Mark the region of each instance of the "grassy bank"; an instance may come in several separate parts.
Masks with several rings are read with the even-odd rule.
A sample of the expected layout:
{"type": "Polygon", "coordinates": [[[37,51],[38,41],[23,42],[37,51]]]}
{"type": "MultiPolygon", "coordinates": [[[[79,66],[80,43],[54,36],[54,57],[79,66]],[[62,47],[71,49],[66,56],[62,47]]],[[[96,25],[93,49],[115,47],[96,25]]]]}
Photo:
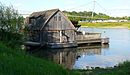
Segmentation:
{"type": "Polygon", "coordinates": [[[130,30],[130,22],[109,22],[97,23],[93,23],[83,22],[79,24],[83,27],[90,27],[103,28],[129,28],[130,30]]]}
{"type": "Polygon", "coordinates": [[[118,65],[120,66],[116,66],[113,68],[109,68],[105,69],[101,68],[96,68],[92,70],[86,70],[88,71],[84,70],[80,71],[82,74],[83,75],[130,75],[130,62],[126,62],[128,61],[125,62],[121,64],[118,65]]]}
{"type": "Polygon", "coordinates": [[[0,43],[0,75],[79,75],[80,72],[80,75],[129,75],[130,73],[130,62],[125,62],[121,64],[118,64],[120,65],[113,68],[109,68],[105,69],[101,68],[97,68],[90,70],[80,70],[76,71],[78,70],[71,71],[66,69],[62,67],[57,64],[52,63],[51,61],[47,61],[42,58],[42,59],[35,57],[29,55],[24,53],[24,51],[13,49],[9,48],[2,43],[0,43]]]}
{"type": "Polygon", "coordinates": [[[34,57],[27,54],[23,54],[25,53],[20,50],[17,50],[9,48],[3,44],[1,42],[0,44],[0,75],[77,75],[77,73],[75,73],[69,70],[65,69],[62,67],[49,61],[46,61],[46,60],[34,57]]]}
{"type": "MultiPolygon", "coordinates": [[[[8,39],[8,42],[4,40],[4,42],[2,41],[0,41],[0,75],[79,75],[80,72],[80,75],[129,75],[130,73],[130,62],[124,62],[124,63],[119,65],[119,66],[113,68],[101,69],[103,68],[98,68],[91,70],[80,70],[76,71],[78,70],[71,71],[64,68],[59,65],[54,63],[50,61],[48,61],[42,58],[43,59],[41,59],[37,57],[32,56],[28,54],[25,54],[25,52],[14,46],[10,46],[10,44],[14,45],[19,43],[14,42],[14,39],[13,41],[9,41],[8,39]]],[[[17,46],[19,46],[18,44],[17,46]]]]}

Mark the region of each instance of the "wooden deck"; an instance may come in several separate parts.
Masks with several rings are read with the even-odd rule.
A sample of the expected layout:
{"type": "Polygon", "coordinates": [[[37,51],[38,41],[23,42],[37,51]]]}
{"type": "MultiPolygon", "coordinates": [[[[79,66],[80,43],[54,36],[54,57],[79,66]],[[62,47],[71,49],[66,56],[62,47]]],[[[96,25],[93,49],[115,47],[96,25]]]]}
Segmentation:
{"type": "Polygon", "coordinates": [[[103,37],[105,38],[101,38],[102,44],[109,44],[109,38],[107,37],[103,37]]]}
{"type": "Polygon", "coordinates": [[[23,45],[30,46],[40,46],[41,44],[37,42],[34,42],[28,41],[23,43],[25,44],[23,45]]]}
{"type": "Polygon", "coordinates": [[[48,48],[64,48],[77,47],[78,46],[76,42],[74,43],[49,43],[45,46],[48,48]]]}
{"type": "Polygon", "coordinates": [[[101,37],[101,33],[89,33],[81,34],[83,33],[78,33],[76,37],[77,44],[88,44],[97,43],[101,43],[102,41],[101,37]]]}
{"type": "Polygon", "coordinates": [[[107,37],[101,38],[101,33],[86,33],[78,32],[76,38],[77,44],[90,44],[94,43],[105,44],[109,44],[109,38],[107,37]]]}
{"type": "Polygon", "coordinates": [[[101,38],[101,33],[86,33],[84,34],[80,32],[81,33],[77,33],[76,38],[76,39],[75,43],[47,43],[43,45],[39,44],[41,43],[33,42],[25,42],[24,45],[29,46],[45,46],[49,48],[60,48],[71,47],[75,47],[86,44],[90,45],[93,44],[101,44],[99,45],[105,44],[109,44],[109,38],[107,37],[101,38]]]}
{"type": "Polygon", "coordinates": [[[97,43],[101,43],[101,38],[94,38],[96,39],[92,39],[82,40],[77,40],[77,44],[88,44],[97,43]]]}

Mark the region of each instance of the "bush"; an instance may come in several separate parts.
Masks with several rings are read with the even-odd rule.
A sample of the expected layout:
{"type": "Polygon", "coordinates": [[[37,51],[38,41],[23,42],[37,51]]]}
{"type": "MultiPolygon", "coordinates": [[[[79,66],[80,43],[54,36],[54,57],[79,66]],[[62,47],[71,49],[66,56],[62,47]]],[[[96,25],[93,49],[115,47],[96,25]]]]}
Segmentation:
{"type": "Polygon", "coordinates": [[[13,8],[13,6],[6,6],[1,3],[0,4],[0,41],[4,43],[6,43],[6,45],[12,47],[12,48],[17,47],[19,47],[22,41],[22,36],[21,32],[24,20],[24,19],[20,14],[19,16],[18,11],[13,8]]]}

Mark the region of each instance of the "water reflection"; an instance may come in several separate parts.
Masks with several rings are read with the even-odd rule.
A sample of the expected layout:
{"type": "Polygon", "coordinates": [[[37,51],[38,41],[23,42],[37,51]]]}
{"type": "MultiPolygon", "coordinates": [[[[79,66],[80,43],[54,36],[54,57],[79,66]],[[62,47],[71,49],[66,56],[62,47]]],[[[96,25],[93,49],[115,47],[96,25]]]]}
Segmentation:
{"type": "MultiPolygon", "coordinates": [[[[109,48],[102,49],[101,55],[94,55],[92,56],[84,55],[84,57],[82,57],[75,62],[74,68],[79,69],[86,69],[86,67],[86,66],[90,66],[91,67],[87,67],[87,68],[94,67],[104,67],[102,68],[108,67],[112,67],[119,64],[119,63],[123,63],[125,61],[129,61],[130,59],[130,45],[129,47],[130,43],[130,30],[126,29],[121,29],[123,28],[119,29],[103,28],[81,28],[79,29],[87,32],[97,32],[102,33],[102,37],[104,36],[108,36],[110,39],[110,43],[109,48]]],[[[105,45],[104,47],[106,47],[105,45]]]]}
{"type": "MultiPolygon", "coordinates": [[[[95,46],[85,46],[76,48],[72,48],[58,49],[52,49],[54,50],[48,49],[43,50],[45,49],[43,49],[39,51],[35,52],[32,53],[36,56],[37,56],[41,58],[48,58],[48,59],[53,61],[58,64],[60,64],[65,67],[69,69],[75,69],[74,65],[76,64],[76,61],[79,61],[77,60],[85,56],[86,55],[90,56],[97,55],[101,55],[101,46],[99,45],[95,46]]],[[[108,47],[110,46],[105,46],[108,47]]]]}
{"type": "Polygon", "coordinates": [[[42,58],[46,58],[58,64],[60,64],[65,67],[69,69],[72,69],[73,66],[76,59],[75,60],[76,56],[76,49],[74,48],[68,49],[70,48],[66,49],[56,49],[50,50],[52,49],[47,49],[43,50],[43,49],[39,51],[33,53],[34,55],[39,57],[42,58]]]}
{"type": "Polygon", "coordinates": [[[102,47],[97,45],[95,46],[84,46],[76,48],[60,49],[55,49],[51,50],[43,49],[39,51],[39,49],[37,52],[33,52],[36,53],[33,55],[38,55],[36,56],[43,58],[48,58],[50,60],[54,61],[54,62],[62,65],[66,67],[66,68],[73,69],[85,69],[93,67],[104,67],[102,68],[108,67],[112,67],[127,60],[130,60],[130,30],[126,29],[109,29],[93,28],[95,29],[89,28],[81,28],[79,29],[88,32],[92,31],[93,29],[93,32],[98,32],[102,33],[103,36],[108,36],[110,39],[110,45],[102,45],[102,47]]]}

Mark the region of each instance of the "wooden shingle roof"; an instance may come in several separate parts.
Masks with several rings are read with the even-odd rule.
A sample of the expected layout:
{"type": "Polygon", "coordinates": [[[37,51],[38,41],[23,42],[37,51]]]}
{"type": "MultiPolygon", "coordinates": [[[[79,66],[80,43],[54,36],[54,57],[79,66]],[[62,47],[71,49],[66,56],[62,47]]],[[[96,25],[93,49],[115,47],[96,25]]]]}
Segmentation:
{"type": "MultiPolygon", "coordinates": [[[[31,18],[38,19],[39,17],[43,17],[41,18],[42,20],[37,21],[36,26],[34,25],[35,26],[31,26],[33,25],[29,26],[29,29],[40,30],[42,30],[45,26],[56,13],[60,11],[61,12],[59,9],[51,9],[53,10],[49,10],[37,12],[33,12],[29,17],[31,20],[31,18]]],[[[66,18],[67,21],[71,23],[65,15],[63,15],[65,19],[66,18]]],[[[76,28],[72,25],[71,24],[71,29],[75,29],[76,28]]]]}
{"type": "Polygon", "coordinates": [[[51,18],[52,16],[53,18],[53,14],[54,15],[60,10],[58,9],[51,9],[53,10],[49,10],[37,12],[34,12],[28,17],[32,18],[36,18],[40,16],[42,16],[44,21],[42,22],[44,22],[42,26],[41,28],[40,26],[40,30],[42,30],[42,29],[48,22],[51,18]]]}
{"type": "Polygon", "coordinates": [[[43,18],[47,18],[46,19],[50,17],[48,16],[50,16],[56,12],[60,10],[58,9],[51,9],[53,10],[49,10],[37,12],[33,12],[29,17],[38,17],[40,15],[45,17],[43,18]]]}

